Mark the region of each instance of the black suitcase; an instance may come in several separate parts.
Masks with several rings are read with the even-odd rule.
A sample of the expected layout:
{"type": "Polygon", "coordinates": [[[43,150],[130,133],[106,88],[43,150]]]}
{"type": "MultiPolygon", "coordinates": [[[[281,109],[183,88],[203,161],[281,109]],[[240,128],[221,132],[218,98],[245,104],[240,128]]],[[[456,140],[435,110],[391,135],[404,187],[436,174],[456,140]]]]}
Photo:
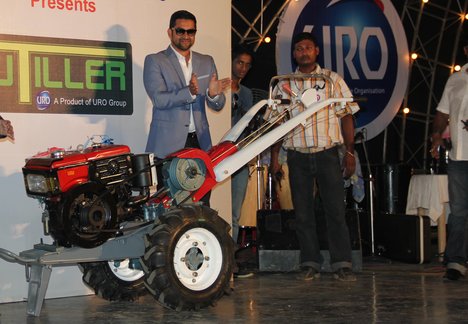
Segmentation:
{"type": "Polygon", "coordinates": [[[430,220],[428,216],[424,216],[397,214],[393,214],[381,213],[376,220],[376,234],[375,241],[376,252],[385,257],[409,263],[417,263],[421,264],[431,261],[430,220]]]}

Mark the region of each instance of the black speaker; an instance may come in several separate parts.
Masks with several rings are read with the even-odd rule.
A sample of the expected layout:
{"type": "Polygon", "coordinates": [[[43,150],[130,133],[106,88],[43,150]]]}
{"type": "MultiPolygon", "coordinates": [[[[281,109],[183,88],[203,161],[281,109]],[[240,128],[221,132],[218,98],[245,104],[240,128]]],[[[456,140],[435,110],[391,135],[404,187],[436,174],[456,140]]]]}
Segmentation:
{"type": "MultiPolygon", "coordinates": [[[[299,249],[299,245],[295,231],[296,227],[294,210],[258,210],[257,215],[258,243],[260,249],[275,250],[294,250],[299,249]]],[[[347,210],[345,215],[348,228],[350,234],[351,246],[352,250],[361,250],[361,239],[359,213],[355,210],[347,210]]],[[[328,241],[326,223],[324,215],[321,209],[317,207],[316,216],[317,230],[320,248],[322,250],[328,250],[328,241]]]]}
{"type": "Polygon", "coordinates": [[[377,201],[377,210],[390,214],[400,214],[405,213],[409,183],[411,176],[411,166],[404,164],[386,164],[377,166],[376,173],[376,180],[375,185],[377,201]]]}
{"type": "Polygon", "coordinates": [[[270,250],[298,250],[299,246],[295,231],[295,218],[293,210],[264,210],[257,210],[257,219],[258,245],[259,249],[270,250]]]}

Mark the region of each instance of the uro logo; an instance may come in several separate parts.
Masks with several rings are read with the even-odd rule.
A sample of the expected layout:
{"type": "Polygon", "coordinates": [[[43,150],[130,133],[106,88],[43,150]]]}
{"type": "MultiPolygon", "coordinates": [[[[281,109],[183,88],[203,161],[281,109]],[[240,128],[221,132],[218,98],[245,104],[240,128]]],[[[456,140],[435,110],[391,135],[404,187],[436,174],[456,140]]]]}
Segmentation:
{"type": "Polygon", "coordinates": [[[50,95],[49,91],[45,90],[46,91],[41,91],[36,97],[36,105],[38,110],[45,110],[50,107],[51,101],[50,95]]]}
{"type": "Polygon", "coordinates": [[[294,34],[304,31],[312,31],[319,41],[320,53],[318,60],[320,65],[335,71],[344,77],[350,89],[356,97],[365,97],[367,101],[360,104],[361,110],[357,115],[357,128],[366,128],[369,139],[379,134],[391,121],[400,107],[406,88],[408,80],[408,53],[407,42],[401,22],[391,2],[387,0],[364,1],[360,0],[313,0],[309,1],[291,2],[285,11],[279,26],[276,52],[279,73],[289,73],[296,68],[292,55],[291,40],[294,34]]]}

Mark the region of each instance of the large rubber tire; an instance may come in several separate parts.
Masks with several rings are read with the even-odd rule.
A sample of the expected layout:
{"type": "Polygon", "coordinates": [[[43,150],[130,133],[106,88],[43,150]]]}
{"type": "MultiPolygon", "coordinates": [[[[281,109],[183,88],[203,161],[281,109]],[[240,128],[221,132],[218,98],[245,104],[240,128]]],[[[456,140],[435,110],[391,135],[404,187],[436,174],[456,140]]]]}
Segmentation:
{"type": "MultiPolygon", "coordinates": [[[[136,300],[141,296],[147,293],[143,280],[144,274],[143,270],[132,269],[129,265],[129,259],[120,261],[80,263],[79,267],[83,274],[82,281],[89,287],[94,290],[95,294],[106,300],[115,301],[132,301],[136,300]]],[[[137,258],[136,262],[140,262],[137,258]]]]}
{"type": "Polygon", "coordinates": [[[141,260],[145,276],[144,282],[148,290],[159,303],[168,308],[179,311],[197,309],[215,304],[225,293],[229,293],[233,264],[233,242],[229,234],[230,226],[213,210],[206,206],[190,204],[175,208],[162,215],[145,238],[145,253],[141,260]]]}

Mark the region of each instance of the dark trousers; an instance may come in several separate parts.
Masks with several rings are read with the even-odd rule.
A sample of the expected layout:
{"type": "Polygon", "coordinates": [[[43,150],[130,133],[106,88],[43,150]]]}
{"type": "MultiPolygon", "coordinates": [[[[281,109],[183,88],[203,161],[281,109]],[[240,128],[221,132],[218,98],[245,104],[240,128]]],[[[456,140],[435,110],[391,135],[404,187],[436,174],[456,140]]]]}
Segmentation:
{"type": "Polygon", "coordinates": [[[316,181],[323,207],[327,228],[329,250],[331,259],[330,263],[333,270],[346,267],[351,269],[351,247],[348,229],[345,218],[344,184],[337,147],[315,153],[302,153],[288,149],[287,158],[292,199],[295,211],[296,221],[296,232],[300,247],[301,266],[310,266],[320,271],[321,257],[316,222],[314,204],[314,186],[316,181]]]}
{"type": "MultiPolygon", "coordinates": [[[[185,144],[185,148],[200,148],[200,146],[197,138],[196,133],[189,133],[185,144]]],[[[158,190],[164,185],[162,173],[162,165],[160,165],[156,168],[157,174],[158,186],[158,190]]],[[[211,191],[209,191],[206,195],[201,198],[200,201],[204,203],[205,205],[209,207],[210,205],[210,201],[211,191]]]]}
{"type": "Polygon", "coordinates": [[[465,274],[465,267],[466,257],[467,231],[466,224],[468,217],[468,161],[457,161],[449,160],[447,171],[448,177],[448,186],[449,196],[450,214],[448,218],[447,231],[448,238],[444,258],[448,268],[453,268],[465,274]]]}

